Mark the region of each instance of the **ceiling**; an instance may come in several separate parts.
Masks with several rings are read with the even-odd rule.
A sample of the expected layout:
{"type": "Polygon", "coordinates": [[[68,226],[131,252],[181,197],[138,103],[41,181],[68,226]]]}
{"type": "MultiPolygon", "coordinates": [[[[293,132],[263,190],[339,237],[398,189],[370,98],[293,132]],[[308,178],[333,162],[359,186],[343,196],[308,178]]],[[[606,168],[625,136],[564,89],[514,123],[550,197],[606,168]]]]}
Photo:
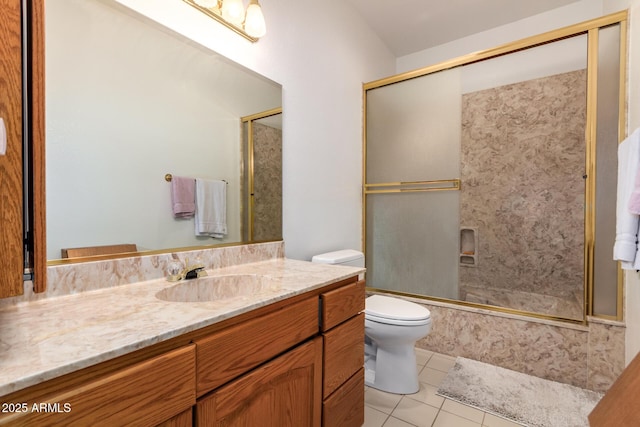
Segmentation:
{"type": "Polygon", "coordinates": [[[573,3],[580,0],[536,0],[532,1],[516,0],[345,0],[359,12],[394,54],[398,57],[419,51],[547,11],[573,3]]]}

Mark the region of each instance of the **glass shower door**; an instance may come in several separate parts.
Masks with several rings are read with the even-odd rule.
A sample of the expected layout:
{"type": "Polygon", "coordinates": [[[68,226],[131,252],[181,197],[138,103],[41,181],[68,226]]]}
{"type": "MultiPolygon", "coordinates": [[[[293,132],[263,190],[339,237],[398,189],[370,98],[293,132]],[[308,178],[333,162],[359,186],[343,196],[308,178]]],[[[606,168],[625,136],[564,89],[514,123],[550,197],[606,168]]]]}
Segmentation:
{"type": "Polygon", "coordinates": [[[461,91],[459,70],[451,69],[431,75],[429,79],[415,79],[367,91],[367,142],[366,155],[365,200],[367,285],[373,288],[451,299],[458,299],[458,265],[460,261],[459,228],[459,198],[461,91]]]}

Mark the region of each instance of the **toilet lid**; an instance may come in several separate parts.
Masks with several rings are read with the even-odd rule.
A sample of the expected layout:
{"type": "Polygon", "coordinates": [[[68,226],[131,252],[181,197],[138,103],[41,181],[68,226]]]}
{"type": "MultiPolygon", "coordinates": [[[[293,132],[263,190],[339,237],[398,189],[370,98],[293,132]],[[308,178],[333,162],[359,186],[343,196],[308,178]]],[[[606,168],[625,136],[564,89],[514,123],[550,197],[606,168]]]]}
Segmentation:
{"type": "Polygon", "coordinates": [[[366,298],[365,303],[365,315],[369,315],[381,319],[389,319],[409,321],[422,320],[430,319],[430,311],[426,308],[422,306],[402,299],[389,297],[378,295],[374,295],[366,298]]]}

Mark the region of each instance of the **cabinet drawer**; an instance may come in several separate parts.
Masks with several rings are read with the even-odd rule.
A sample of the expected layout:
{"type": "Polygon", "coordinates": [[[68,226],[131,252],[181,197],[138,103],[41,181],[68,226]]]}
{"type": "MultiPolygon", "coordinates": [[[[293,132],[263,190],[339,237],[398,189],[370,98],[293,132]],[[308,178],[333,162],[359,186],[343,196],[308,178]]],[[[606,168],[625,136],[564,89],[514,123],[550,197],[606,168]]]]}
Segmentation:
{"type": "Polygon", "coordinates": [[[337,327],[323,334],[324,342],[324,359],[323,398],[327,398],[333,392],[364,365],[364,314],[363,312],[337,327]]]}
{"type": "Polygon", "coordinates": [[[362,368],[331,396],[323,402],[323,427],[361,427],[364,423],[364,368],[362,368]]]}
{"type": "Polygon", "coordinates": [[[253,319],[225,329],[210,336],[196,341],[196,383],[197,395],[200,396],[214,389],[318,333],[318,305],[317,298],[310,298],[279,310],[262,317],[253,319]]]}
{"type": "Polygon", "coordinates": [[[365,309],[365,281],[360,281],[342,287],[338,289],[321,294],[322,310],[321,323],[322,327],[322,331],[326,331],[352,317],[365,309]]]}
{"type": "Polygon", "coordinates": [[[32,425],[42,426],[49,425],[122,426],[153,426],[163,422],[181,413],[195,404],[195,346],[190,345],[183,348],[177,349],[60,393],[56,393],[36,402],[28,402],[30,411],[10,420],[2,418],[0,424],[8,423],[13,426],[32,425]],[[34,405],[49,404],[45,412],[38,412],[31,409],[34,405]]]}

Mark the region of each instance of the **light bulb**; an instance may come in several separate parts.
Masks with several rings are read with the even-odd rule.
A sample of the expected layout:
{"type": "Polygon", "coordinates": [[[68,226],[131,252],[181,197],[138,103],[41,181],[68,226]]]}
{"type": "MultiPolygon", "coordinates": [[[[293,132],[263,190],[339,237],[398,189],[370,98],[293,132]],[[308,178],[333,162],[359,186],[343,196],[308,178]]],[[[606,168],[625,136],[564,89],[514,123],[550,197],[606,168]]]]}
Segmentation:
{"type": "Polygon", "coordinates": [[[213,8],[217,7],[218,1],[219,0],[194,0],[195,3],[200,6],[207,8],[213,8]]]}
{"type": "Polygon", "coordinates": [[[244,6],[242,0],[224,0],[222,4],[222,17],[227,21],[237,26],[241,26],[244,20],[245,14],[244,6]]]}
{"type": "Polygon", "coordinates": [[[252,0],[246,11],[246,17],[244,27],[246,32],[251,36],[257,38],[264,36],[266,32],[266,26],[263,13],[259,4],[256,0],[252,0]]]}

